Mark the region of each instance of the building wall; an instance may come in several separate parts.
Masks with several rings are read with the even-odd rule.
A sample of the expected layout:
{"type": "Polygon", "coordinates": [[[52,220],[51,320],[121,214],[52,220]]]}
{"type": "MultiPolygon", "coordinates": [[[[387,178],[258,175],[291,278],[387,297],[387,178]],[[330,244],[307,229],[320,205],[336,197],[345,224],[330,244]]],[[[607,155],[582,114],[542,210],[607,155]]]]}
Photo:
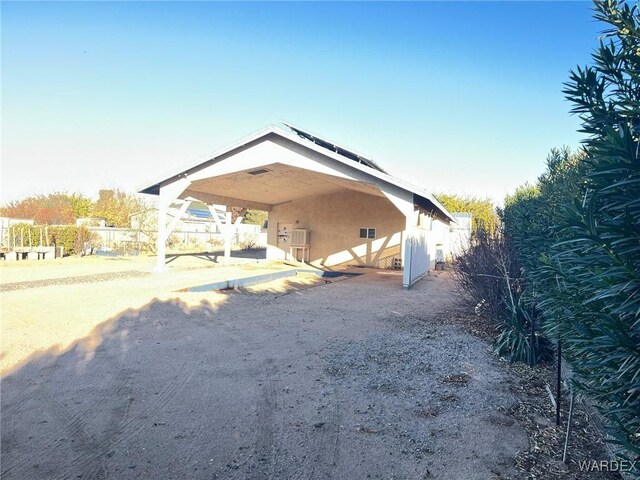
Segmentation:
{"type": "Polygon", "coordinates": [[[310,230],[310,261],[317,266],[331,266],[346,264],[387,267],[391,266],[394,257],[400,258],[401,244],[406,223],[405,218],[395,206],[386,198],[349,191],[344,191],[339,193],[308,198],[274,206],[269,215],[267,238],[268,244],[267,258],[275,259],[284,257],[286,253],[277,248],[278,243],[277,236],[278,223],[291,223],[293,228],[302,228],[310,230]],[[360,239],[360,228],[376,228],[376,239],[360,239]]]}

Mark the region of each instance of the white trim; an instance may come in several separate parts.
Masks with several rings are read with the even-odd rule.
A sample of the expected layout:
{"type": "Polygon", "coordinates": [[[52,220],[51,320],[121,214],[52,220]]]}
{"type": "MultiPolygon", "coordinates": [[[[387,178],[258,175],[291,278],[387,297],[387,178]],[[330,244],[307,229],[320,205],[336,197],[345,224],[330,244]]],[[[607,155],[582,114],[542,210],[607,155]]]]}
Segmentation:
{"type": "Polygon", "coordinates": [[[162,177],[156,181],[144,184],[138,191],[142,191],[181,177],[187,177],[192,169],[201,169],[206,163],[216,163],[220,157],[270,134],[274,134],[291,141],[303,147],[316,152],[326,157],[337,161],[351,168],[362,172],[408,192],[423,197],[429,201],[455,224],[455,219],[447,209],[430,193],[405,181],[366,166],[328,150],[310,141],[301,138],[296,134],[287,132],[275,126],[269,126],[230,145],[218,150],[210,155],[203,157],[172,173],[162,177]]]}

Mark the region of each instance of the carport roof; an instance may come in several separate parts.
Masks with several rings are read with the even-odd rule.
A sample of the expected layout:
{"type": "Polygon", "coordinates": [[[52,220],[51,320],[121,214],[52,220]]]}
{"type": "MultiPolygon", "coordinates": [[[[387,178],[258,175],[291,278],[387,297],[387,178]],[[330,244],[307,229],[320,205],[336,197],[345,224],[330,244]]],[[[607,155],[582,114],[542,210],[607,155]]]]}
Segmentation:
{"type": "Polygon", "coordinates": [[[143,185],[139,190],[140,193],[158,195],[161,186],[188,175],[227,156],[232,152],[260,139],[274,134],[340,162],[349,167],[363,172],[376,179],[395,186],[413,194],[415,205],[433,211],[448,220],[455,223],[455,219],[449,211],[430,193],[405,181],[386,173],[372,161],[341,147],[284,123],[293,133],[288,132],[275,126],[270,126],[221,149],[207,156],[204,160],[200,159],[179,169],[158,178],[152,183],[143,185]],[[306,134],[301,136],[300,131],[306,134]]]}

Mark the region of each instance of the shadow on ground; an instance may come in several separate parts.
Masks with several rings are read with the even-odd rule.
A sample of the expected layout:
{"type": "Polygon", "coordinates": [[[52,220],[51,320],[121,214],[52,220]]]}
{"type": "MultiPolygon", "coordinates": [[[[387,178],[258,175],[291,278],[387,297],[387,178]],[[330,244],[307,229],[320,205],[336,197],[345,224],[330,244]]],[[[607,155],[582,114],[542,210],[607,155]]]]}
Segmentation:
{"type": "Polygon", "coordinates": [[[231,293],[215,305],[205,301],[192,307],[180,300],[154,300],[141,309],[126,311],[105,322],[66,352],[51,350],[35,356],[2,381],[2,479],[53,478],[318,478],[488,478],[492,471],[509,472],[511,457],[527,442],[521,430],[498,414],[496,408],[511,402],[501,385],[504,380],[484,342],[428,321],[447,293],[447,284],[425,281],[411,293],[398,288],[398,276],[382,275],[312,288],[290,295],[231,293]],[[447,375],[465,373],[469,377],[464,386],[446,384],[447,375]]]}
{"type": "MultiPolygon", "coordinates": [[[[189,257],[207,261],[214,263],[220,263],[224,261],[224,250],[219,251],[192,253],[168,254],[166,256],[166,264],[170,264],[180,258],[189,257]]],[[[252,248],[254,249],[236,250],[231,251],[231,257],[237,259],[254,259],[259,260],[266,259],[266,248],[252,248]]]]}

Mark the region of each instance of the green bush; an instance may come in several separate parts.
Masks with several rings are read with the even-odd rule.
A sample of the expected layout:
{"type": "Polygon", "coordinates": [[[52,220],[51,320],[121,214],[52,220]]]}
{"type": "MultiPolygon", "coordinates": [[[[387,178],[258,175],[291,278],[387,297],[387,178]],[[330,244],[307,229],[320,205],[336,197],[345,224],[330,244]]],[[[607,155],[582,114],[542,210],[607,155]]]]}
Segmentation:
{"type": "Polygon", "coordinates": [[[567,237],[551,250],[538,274],[549,283],[553,278],[555,287],[544,290],[540,304],[548,318],[548,332],[563,339],[563,352],[573,365],[576,385],[599,403],[615,442],[636,457],[640,457],[640,102],[640,17],[637,7],[618,1],[598,1],[595,18],[608,24],[611,28],[593,56],[594,66],[573,72],[565,92],[583,121],[583,132],[587,133],[586,147],[588,168],[585,195],[564,211],[561,233],[567,237]]]}
{"type": "Polygon", "coordinates": [[[540,332],[539,312],[533,305],[529,293],[525,288],[523,270],[518,260],[511,241],[497,228],[490,232],[480,228],[472,233],[469,247],[454,263],[453,267],[459,283],[476,305],[476,313],[491,322],[499,333],[495,347],[495,352],[513,362],[519,361],[532,365],[552,359],[552,350],[549,343],[540,332]]]}
{"type": "Polygon", "coordinates": [[[503,317],[503,322],[500,328],[501,332],[496,341],[496,353],[506,358],[512,362],[522,362],[532,366],[542,362],[551,360],[553,356],[553,349],[551,344],[540,330],[540,324],[541,318],[528,293],[524,291],[508,299],[503,317]]]}
{"type": "Polygon", "coordinates": [[[49,239],[50,245],[61,246],[63,247],[64,256],[75,254],[76,252],[75,248],[76,246],[75,241],[78,227],[69,225],[70,226],[61,226],[49,227],[49,239]]]}
{"type": "Polygon", "coordinates": [[[552,151],[546,172],[532,189],[528,187],[507,200],[503,214],[506,236],[512,240],[523,267],[527,288],[531,290],[532,306],[543,314],[543,328],[549,338],[560,338],[563,344],[563,356],[571,363],[575,387],[595,400],[602,413],[614,443],[622,447],[620,455],[640,458],[640,74],[640,17],[636,6],[614,0],[595,2],[595,18],[611,26],[593,57],[594,65],[572,73],[564,91],[583,121],[582,132],[588,135],[584,151],[578,154],[552,151]]]}
{"type": "Polygon", "coordinates": [[[48,227],[49,239],[49,244],[63,247],[64,256],[73,255],[83,255],[86,248],[93,249],[98,247],[100,243],[100,237],[92,233],[84,226],[77,227],[72,225],[60,226],[48,227]]]}

